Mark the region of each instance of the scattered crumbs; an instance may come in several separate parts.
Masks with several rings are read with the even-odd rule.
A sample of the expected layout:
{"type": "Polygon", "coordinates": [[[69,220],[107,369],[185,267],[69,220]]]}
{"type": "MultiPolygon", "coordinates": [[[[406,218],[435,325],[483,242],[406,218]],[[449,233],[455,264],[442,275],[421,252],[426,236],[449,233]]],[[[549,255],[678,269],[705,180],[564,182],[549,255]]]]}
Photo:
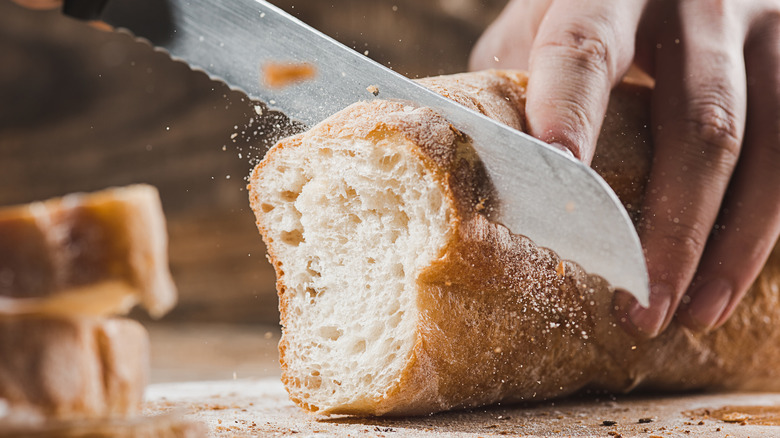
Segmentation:
{"type": "Polygon", "coordinates": [[[262,107],[259,105],[254,105],[254,110],[257,115],[262,115],[263,113],[262,107]]]}
{"type": "Polygon", "coordinates": [[[639,424],[644,424],[653,422],[653,419],[651,418],[640,418],[638,421],[639,424]]]}
{"type": "Polygon", "coordinates": [[[234,133],[232,134],[231,134],[230,138],[233,139],[235,139],[238,135],[238,133],[234,133]]]}
{"type": "Polygon", "coordinates": [[[720,432],[721,430],[721,428],[719,427],[718,428],[717,427],[715,431],[717,432],[720,432]]]}
{"type": "Polygon", "coordinates": [[[502,353],[502,351],[501,347],[497,347],[494,349],[494,353],[498,354],[502,353]]]}
{"type": "Polygon", "coordinates": [[[264,339],[271,339],[273,336],[272,332],[268,331],[264,333],[264,339]]]}
{"type": "Polygon", "coordinates": [[[392,11],[395,12],[399,11],[398,10],[398,6],[397,5],[393,5],[392,7],[392,11]]]}
{"type": "Polygon", "coordinates": [[[634,344],[632,347],[631,345],[631,350],[636,350],[637,348],[636,344],[635,346],[634,344]]]}
{"type": "Polygon", "coordinates": [[[622,438],[622,434],[618,433],[620,432],[613,431],[609,431],[608,434],[608,435],[612,436],[616,438],[622,438]]]}
{"type": "Polygon", "coordinates": [[[602,426],[613,426],[617,424],[617,421],[609,420],[605,420],[603,421],[602,422],[602,426]]]}
{"type": "Polygon", "coordinates": [[[560,260],[556,268],[556,274],[561,277],[564,276],[565,276],[565,266],[563,262],[563,260],[560,260]]]}
{"type": "Polygon", "coordinates": [[[301,63],[267,63],[262,66],[262,70],[264,82],[269,88],[279,88],[283,87],[314,78],[316,74],[316,68],[312,64],[303,62],[301,63]]]}
{"type": "Polygon", "coordinates": [[[475,207],[476,212],[477,211],[481,211],[485,209],[485,204],[487,200],[487,198],[480,198],[478,202],[475,207]]]}
{"type": "Polygon", "coordinates": [[[445,282],[445,286],[452,286],[452,282],[450,280],[446,280],[445,282]]]}
{"type": "Polygon", "coordinates": [[[226,145],[223,145],[221,149],[223,150],[221,151],[226,151],[227,147],[226,149],[226,145]]]}
{"type": "Polygon", "coordinates": [[[367,49],[362,53],[366,56],[370,55],[369,54],[369,50],[367,49]]]}
{"type": "Polygon", "coordinates": [[[703,425],[706,423],[702,420],[698,422],[697,425],[703,425]]]}
{"type": "Polygon", "coordinates": [[[378,87],[374,85],[371,85],[367,87],[366,90],[371,93],[375,96],[378,96],[379,92],[379,91],[378,87]]]}

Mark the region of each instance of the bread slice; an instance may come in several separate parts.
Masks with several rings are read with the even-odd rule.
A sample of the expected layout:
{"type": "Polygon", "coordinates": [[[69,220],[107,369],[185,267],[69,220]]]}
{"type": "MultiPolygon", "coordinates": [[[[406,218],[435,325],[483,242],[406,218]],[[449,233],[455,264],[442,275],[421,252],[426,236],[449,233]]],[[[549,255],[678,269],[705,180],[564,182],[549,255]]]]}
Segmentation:
{"type": "Polygon", "coordinates": [[[45,421],[119,417],[126,417],[140,413],[149,372],[149,343],[147,331],[137,322],[127,319],[82,318],[72,319],[47,316],[41,317],[25,316],[0,318],[0,430],[16,425],[40,424],[45,421]]]}
{"type": "Polygon", "coordinates": [[[156,189],[148,185],[135,185],[87,194],[72,194],[56,199],[0,209],[0,315],[109,315],[126,312],[137,303],[142,303],[153,316],[161,316],[175,304],[176,292],[167,265],[167,235],[163,213],[156,189]]]}
{"type": "MultiPolygon", "coordinates": [[[[616,391],[644,388],[680,390],[737,388],[773,390],[780,389],[780,329],[772,322],[780,319],[780,250],[776,249],[751,291],[725,326],[709,334],[695,334],[676,324],[655,340],[634,339],[619,328],[612,314],[612,290],[606,282],[489,219],[490,210],[500,205],[467,138],[432,110],[403,103],[376,100],[354,104],[302,134],[285,139],[272,148],[250,176],[250,202],[276,271],[283,333],[280,348],[283,381],[293,401],[311,412],[354,415],[419,414],[506,401],[535,400],[570,394],[586,387],[616,391]]],[[[630,212],[639,211],[652,153],[648,111],[649,89],[625,83],[614,92],[593,166],[610,183],[630,212]]],[[[524,92],[527,79],[523,73],[491,71],[422,80],[425,86],[518,129],[524,129],[524,92]]]]}

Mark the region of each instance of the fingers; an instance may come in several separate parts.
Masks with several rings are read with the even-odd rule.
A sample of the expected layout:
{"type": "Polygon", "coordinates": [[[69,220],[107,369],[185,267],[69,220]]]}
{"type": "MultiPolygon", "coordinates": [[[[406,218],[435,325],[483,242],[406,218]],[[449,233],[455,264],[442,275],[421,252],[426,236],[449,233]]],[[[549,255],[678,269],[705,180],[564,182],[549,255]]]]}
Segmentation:
{"type": "Polygon", "coordinates": [[[717,229],[709,241],[692,286],[687,294],[688,302],[682,305],[678,317],[683,324],[695,330],[708,330],[718,326],[724,322],[759,274],[780,234],[780,135],[780,18],[771,14],[749,37],[745,47],[747,77],[748,115],[743,151],[720,216],[717,229]]]}
{"type": "MultiPolygon", "coordinates": [[[[646,193],[640,234],[646,253],[651,285],[651,306],[646,310],[633,301],[627,310],[628,321],[636,330],[647,336],[655,336],[667,326],[693,277],[718,213],[741,148],[746,109],[745,70],[742,53],[745,31],[739,27],[736,12],[712,7],[716,2],[669,2],[678,10],[673,14],[656,46],[655,63],[656,88],[653,97],[652,117],[656,130],[654,160],[646,193]]],[[[730,294],[722,285],[713,284],[709,293],[712,306],[725,307],[723,295],[730,294]]]]}
{"type": "Polygon", "coordinates": [[[635,31],[645,2],[620,0],[612,1],[584,2],[580,0],[554,0],[550,6],[541,23],[530,54],[530,69],[526,108],[529,130],[531,134],[544,141],[561,145],[569,150],[585,163],[590,163],[611,90],[629,67],[633,56],[635,31]]]}
{"type": "Polygon", "coordinates": [[[527,69],[531,47],[540,23],[552,0],[513,0],[504,8],[499,16],[481,36],[471,53],[469,61],[469,69],[473,71],[496,68],[527,69]]]}

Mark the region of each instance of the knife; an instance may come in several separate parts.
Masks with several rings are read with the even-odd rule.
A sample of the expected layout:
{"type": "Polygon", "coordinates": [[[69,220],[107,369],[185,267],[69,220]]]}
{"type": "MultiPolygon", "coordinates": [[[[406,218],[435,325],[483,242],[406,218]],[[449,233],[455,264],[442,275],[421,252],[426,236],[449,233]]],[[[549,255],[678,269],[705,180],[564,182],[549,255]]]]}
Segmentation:
{"type": "Polygon", "coordinates": [[[99,19],[118,29],[122,29],[147,40],[154,46],[219,80],[297,121],[311,126],[355,102],[377,98],[403,100],[434,109],[470,138],[490,177],[500,201],[498,217],[490,218],[508,227],[513,233],[525,235],[541,246],[551,249],[564,259],[575,261],[588,272],[603,277],[614,287],[630,292],[643,306],[649,305],[649,281],[645,260],[638,236],[628,214],[611,188],[593,170],[566,154],[540,141],[461,106],[427,89],[319,32],[263,0],[67,0],[62,8],[66,14],[84,19],[99,19]],[[312,79],[284,87],[266,87],[261,76],[261,67],[270,63],[306,64],[316,67],[316,74],[312,79]],[[131,11],[147,11],[141,21],[129,21],[131,11]]]}

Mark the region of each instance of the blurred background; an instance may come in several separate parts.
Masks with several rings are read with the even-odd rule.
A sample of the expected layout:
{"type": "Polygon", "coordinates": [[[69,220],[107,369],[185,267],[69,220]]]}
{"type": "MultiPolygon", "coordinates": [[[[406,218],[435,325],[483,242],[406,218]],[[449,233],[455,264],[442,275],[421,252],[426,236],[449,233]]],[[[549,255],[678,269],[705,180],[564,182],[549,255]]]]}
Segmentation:
{"type": "MultiPolygon", "coordinates": [[[[192,349],[224,361],[212,366],[221,373],[238,370],[244,375],[258,372],[257,364],[241,359],[250,351],[269,351],[261,360],[276,364],[275,345],[279,334],[275,279],[249,208],[245,186],[248,173],[277,134],[271,127],[278,119],[258,120],[252,104],[242,95],[124,35],[101,31],[63,16],[58,12],[29,11],[7,0],[0,0],[0,205],[23,203],[71,193],[142,182],[158,187],[168,222],[170,267],[179,290],[179,305],[160,322],[151,322],[141,311],[133,314],[152,329],[158,380],[201,378],[207,370],[183,372],[165,358],[192,349]],[[221,343],[227,336],[242,342],[221,343]]],[[[343,43],[412,78],[466,71],[470,48],[487,25],[498,13],[507,0],[279,0],[271,2],[343,43]]],[[[138,10],[138,17],[143,20],[147,11],[138,10]]],[[[274,373],[277,365],[269,365],[268,373],[274,373]]]]}

